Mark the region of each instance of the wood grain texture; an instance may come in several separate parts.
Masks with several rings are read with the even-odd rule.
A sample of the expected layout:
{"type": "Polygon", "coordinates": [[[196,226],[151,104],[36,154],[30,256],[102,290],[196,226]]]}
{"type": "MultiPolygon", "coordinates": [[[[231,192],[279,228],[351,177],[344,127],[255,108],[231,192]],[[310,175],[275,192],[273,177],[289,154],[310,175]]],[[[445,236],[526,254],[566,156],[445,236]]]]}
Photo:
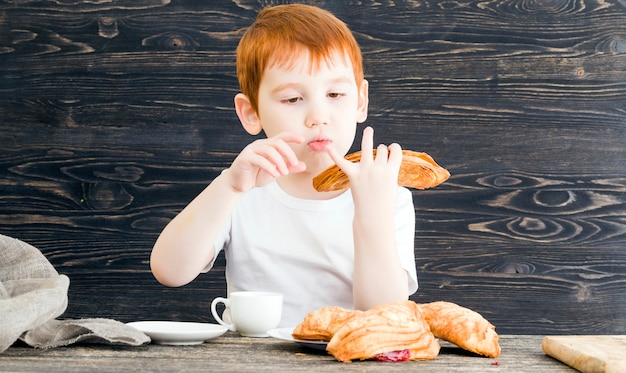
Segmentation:
{"type": "Polygon", "coordinates": [[[617,373],[623,371],[626,366],[626,335],[598,336],[587,335],[587,336],[576,335],[574,336],[548,336],[543,339],[541,345],[544,352],[548,355],[572,367],[581,372],[602,372],[609,373],[613,372],[617,373]]]}
{"type": "Polygon", "coordinates": [[[298,344],[272,338],[255,338],[241,337],[236,332],[228,332],[222,336],[199,345],[175,346],[152,344],[136,347],[104,345],[76,345],[45,350],[22,346],[11,347],[0,355],[0,364],[4,370],[12,372],[42,372],[53,373],[131,371],[167,371],[204,372],[208,371],[225,372],[245,372],[274,371],[305,372],[317,371],[332,372],[405,372],[409,371],[430,372],[518,372],[522,371],[545,372],[572,372],[572,369],[541,352],[541,336],[505,335],[499,340],[504,353],[497,359],[489,359],[469,353],[447,342],[442,342],[442,347],[436,359],[424,361],[409,361],[391,364],[374,361],[360,361],[349,364],[340,363],[331,355],[324,351],[305,348],[298,344]]]}
{"type": "MultiPolygon", "coordinates": [[[[370,89],[370,123],[375,129],[376,142],[399,142],[404,148],[427,152],[452,173],[450,180],[434,190],[413,192],[416,209],[416,261],[421,283],[415,301],[448,300],[477,310],[495,324],[499,333],[538,334],[624,334],[626,330],[626,21],[626,1],[544,0],[434,1],[310,1],[337,14],[353,29],[363,50],[370,89]]],[[[148,261],[152,245],[163,226],[218,174],[251,139],[239,125],[232,104],[237,88],[233,53],[242,30],[268,2],[247,0],[219,1],[131,0],[127,1],[0,1],[0,233],[21,239],[40,248],[56,268],[70,277],[70,302],[65,317],[110,317],[125,321],[155,319],[209,321],[208,301],[225,293],[222,257],[215,270],[182,288],[170,289],[159,285],[149,272],[148,261]]]]}

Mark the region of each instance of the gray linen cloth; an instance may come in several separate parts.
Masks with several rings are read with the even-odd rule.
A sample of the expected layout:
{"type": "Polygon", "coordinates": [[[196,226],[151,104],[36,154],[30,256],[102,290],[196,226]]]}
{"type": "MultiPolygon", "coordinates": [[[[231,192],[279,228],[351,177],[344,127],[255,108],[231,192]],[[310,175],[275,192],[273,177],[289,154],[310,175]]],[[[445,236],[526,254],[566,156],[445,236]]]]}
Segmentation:
{"type": "Polygon", "coordinates": [[[151,342],[150,338],[136,329],[114,320],[100,318],[69,320],[56,320],[67,309],[68,299],[67,294],[70,280],[67,276],[59,274],[38,249],[22,241],[0,234],[0,352],[4,351],[19,339],[33,347],[48,348],[67,345],[79,342],[118,344],[136,346],[151,342]]]}

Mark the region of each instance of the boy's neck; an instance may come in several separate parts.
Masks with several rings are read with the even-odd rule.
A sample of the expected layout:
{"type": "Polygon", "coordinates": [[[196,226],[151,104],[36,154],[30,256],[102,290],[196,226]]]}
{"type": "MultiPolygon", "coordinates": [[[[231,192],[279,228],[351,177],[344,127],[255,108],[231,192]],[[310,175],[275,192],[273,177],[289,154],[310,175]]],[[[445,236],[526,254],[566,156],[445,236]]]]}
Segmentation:
{"type": "Polygon", "coordinates": [[[281,189],[291,196],[302,199],[313,200],[325,200],[333,198],[343,193],[345,191],[323,192],[317,192],[313,187],[312,176],[306,173],[306,170],[305,172],[283,176],[277,179],[277,182],[281,189]]]}

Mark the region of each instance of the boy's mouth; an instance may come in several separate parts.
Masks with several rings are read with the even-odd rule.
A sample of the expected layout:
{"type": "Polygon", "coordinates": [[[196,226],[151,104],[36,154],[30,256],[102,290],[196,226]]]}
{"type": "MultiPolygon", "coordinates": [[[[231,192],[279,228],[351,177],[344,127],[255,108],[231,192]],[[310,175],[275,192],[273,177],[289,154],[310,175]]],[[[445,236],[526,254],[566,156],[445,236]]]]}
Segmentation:
{"type": "Polygon", "coordinates": [[[320,152],[326,150],[328,146],[332,143],[332,141],[326,138],[317,138],[307,143],[308,147],[312,150],[316,152],[320,152]]]}

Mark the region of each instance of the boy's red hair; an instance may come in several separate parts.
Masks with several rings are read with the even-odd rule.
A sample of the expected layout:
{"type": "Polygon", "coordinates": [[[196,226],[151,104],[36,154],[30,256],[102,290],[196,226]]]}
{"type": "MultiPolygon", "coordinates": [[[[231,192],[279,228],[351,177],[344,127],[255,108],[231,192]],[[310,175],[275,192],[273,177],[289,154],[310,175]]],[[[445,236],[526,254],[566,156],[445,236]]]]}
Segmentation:
{"type": "Polygon", "coordinates": [[[258,113],[258,91],[264,71],[275,64],[288,66],[301,52],[308,52],[311,60],[311,69],[317,69],[321,63],[326,61],[332,53],[339,51],[341,55],[349,59],[353,68],[356,82],[359,86],[364,77],[361,52],[358,44],[346,24],[327,11],[316,7],[302,4],[290,4],[264,8],[258,15],[255,21],[245,33],[239,43],[237,50],[237,74],[241,90],[249,99],[254,110],[258,113]]]}

